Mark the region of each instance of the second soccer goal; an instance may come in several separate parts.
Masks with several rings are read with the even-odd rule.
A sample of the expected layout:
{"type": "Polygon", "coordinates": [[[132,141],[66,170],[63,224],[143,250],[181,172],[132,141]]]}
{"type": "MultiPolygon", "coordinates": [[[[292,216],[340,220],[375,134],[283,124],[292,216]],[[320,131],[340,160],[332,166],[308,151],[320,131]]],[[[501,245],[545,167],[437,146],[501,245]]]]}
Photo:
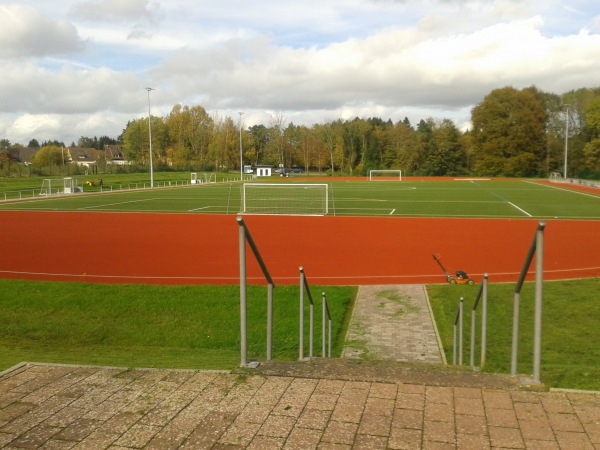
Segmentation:
{"type": "Polygon", "coordinates": [[[328,184],[267,183],[243,183],[241,212],[249,214],[298,215],[327,215],[329,210],[328,191],[328,184]]]}
{"type": "Polygon", "coordinates": [[[369,170],[369,181],[402,181],[402,170],[369,170]]]}

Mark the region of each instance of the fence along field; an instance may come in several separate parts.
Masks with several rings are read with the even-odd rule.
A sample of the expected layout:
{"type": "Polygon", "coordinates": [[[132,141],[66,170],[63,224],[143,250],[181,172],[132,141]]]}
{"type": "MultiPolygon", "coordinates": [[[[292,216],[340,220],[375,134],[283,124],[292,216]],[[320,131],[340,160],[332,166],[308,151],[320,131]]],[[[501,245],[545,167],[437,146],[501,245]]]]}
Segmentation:
{"type": "MultiPolygon", "coordinates": [[[[505,181],[482,180],[377,182],[322,179],[313,183],[328,185],[328,215],[335,216],[443,217],[466,218],[524,218],[541,219],[600,220],[600,192],[596,195],[563,188],[559,185],[547,185],[525,180],[505,181]]],[[[236,214],[243,210],[242,197],[242,184],[238,182],[120,191],[99,194],[73,195],[58,197],[39,197],[28,201],[0,203],[0,211],[5,210],[136,212],[204,214],[236,214]]],[[[272,190],[274,201],[285,194],[272,190]]],[[[269,198],[269,190],[265,190],[265,203],[269,198]]],[[[310,183],[310,180],[300,179],[298,183],[310,183]]],[[[295,182],[283,179],[288,183],[295,182]]]]}

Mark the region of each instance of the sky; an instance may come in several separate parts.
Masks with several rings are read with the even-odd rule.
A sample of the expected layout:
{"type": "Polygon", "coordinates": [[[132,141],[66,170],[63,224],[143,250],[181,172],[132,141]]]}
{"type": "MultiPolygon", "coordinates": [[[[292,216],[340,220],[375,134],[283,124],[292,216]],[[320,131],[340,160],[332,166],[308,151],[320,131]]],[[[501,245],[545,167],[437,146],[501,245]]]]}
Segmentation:
{"type": "Polygon", "coordinates": [[[408,118],[414,126],[422,119],[452,119],[460,129],[468,129],[471,109],[493,90],[508,86],[520,89],[534,85],[543,91],[560,94],[579,88],[600,86],[600,5],[597,0],[304,0],[297,2],[282,0],[60,0],[33,0],[15,2],[0,0],[0,138],[25,145],[32,139],[61,141],[68,145],[82,137],[118,137],[129,121],[152,115],[166,117],[176,104],[204,107],[216,119],[230,117],[245,128],[259,123],[268,126],[278,121],[308,126],[339,119],[378,117],[395,122],[408,118]]]}

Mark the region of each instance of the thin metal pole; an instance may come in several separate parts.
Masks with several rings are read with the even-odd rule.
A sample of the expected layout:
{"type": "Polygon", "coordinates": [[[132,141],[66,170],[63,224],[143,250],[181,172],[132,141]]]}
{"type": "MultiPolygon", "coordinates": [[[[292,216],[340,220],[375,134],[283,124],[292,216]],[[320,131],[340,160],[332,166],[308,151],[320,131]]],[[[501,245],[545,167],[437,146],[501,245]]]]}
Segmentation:
{"type": "Polygon", "coordinates": [[[325,357],[326,355],[326,310],[327,306],[326,301],[326,296],[325,292],[322,292],[322,356],[325,357]]]}
{"type": "Polygon", "coordinates": [[[240,266],[240,332],[241,352],[240,367],[247,367],[247,297],[246,274],[246,240],[245,225],[242,223],[239,227],[239,244],[240,266]]]}
{"type": "Polygon", "coordinates": [[[274,287],[273,283],[269,283],[268,285],[267,322],[267,361],[272,360],[272,340],[273,318],[273,291],[274,287]]]}
{"type": "Polygon", "coordinates": [[[471,325],[470,348],[470,367],[473,369],[475,366],[475,359],[474,357],[476,341],[475,337],[476,331],[476,308],[473,308],[471,312],[471,325]]]}
{"type": "Polygon", "coordinates": [[[511,375],[516,375],[517,369],[518,340],[519,332],[519,320],[520,298],[520,292],[515,292],[513,299],[513,321],[512,338],[511,361],[511,375]]]}
{"type": "Polygon", "coordinates": [[[155,89],[148,87],[146,89],[148,93],[148,116],[149,138],[149,154],[150,160],[149,158],[150,168],[150,187],[152,188],[154,187],[153,166],[153,161],[152,138],[151,122],[150,97],[150,92],[155,89]]]}
{"type": "Polygon", "coordinates": [[[483,280],[483,289],[482,296],[483,294],[482,314],[481,347],[481,358],[480,365],[482,369],[485,365],[486,359],[487,335],[487,308],[488,300],[487,296],[488,280],[488,274],[486,273],[483,280]]]}
{"type": "Polygon", "coordinates": [[[300,270],[300,296],[299,327],[299,360],[303,360],[303,353],[304,337],[303,335],[304,321],[304,274],[302,270],[300,270]]]}
{"type": "Polygon", "coordinates": [[[460,335],[459,352],[459,365],[463,366],[463,308],[464,298],[461,297],[460,302],[460,316],[459,331],[460,335]]]}
{"type": "Polygon", "coordinates": [[[566,107],[565,133],[565,140],[564,161],[564,179],[563,181],[567,182],[567,170],[568,148],[568,141],[569,119],[569,105],[565,105],[566,107]]]}
{"type": "Polygon", "coordinates": [[[239,125],[239,131],[240,151],[240,181],[243,181],[243,161],[242,140],[242,116],[245,112],[238,112],[239,116],[240,116],[239,125]]]}
{"type": "Polygon", "coordinates": [[[543,246],[544,242],[544,229],[541,222],[536,237],[537,241],[536,260],[536,273],[535,296],[534,329],[534,350],[533,373],[533,382],[539,384],[541,379],[541,349],[542,327],[543,290],[543,264],[544,250],[543,246]]]}

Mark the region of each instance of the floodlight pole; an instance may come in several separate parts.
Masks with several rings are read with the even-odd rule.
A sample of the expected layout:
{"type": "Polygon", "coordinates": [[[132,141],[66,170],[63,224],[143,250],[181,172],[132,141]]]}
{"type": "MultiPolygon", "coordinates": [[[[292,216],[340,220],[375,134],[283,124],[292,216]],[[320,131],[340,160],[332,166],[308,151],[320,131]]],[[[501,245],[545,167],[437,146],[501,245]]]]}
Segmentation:
{"type": "Polygon", "coordinates": [[[567,103],[566,108],[565,133],[565,140],[564,161],[564,176],[563,181],[567,182],[567,170],[568,148],[568,141],[569,119],[569,106],[567,103]]]}
{"type": "Polygon", "coordinates": [[[242,116],[245,112],[238,112],[239,116],[239,131],[240,151],[240,181],[243,181],[243,159],[242,138],[242,116]]]}
{"type": "Polygon", "coordinates": [[[146,89],[148,93],[148,116],[149,138],[149,147],[150,179],[150,187],[153,188],[154,184],[153,169],[152,140],[151,123],[150,100],[150,91],[155,90],[148,86],[146,89]]]}

